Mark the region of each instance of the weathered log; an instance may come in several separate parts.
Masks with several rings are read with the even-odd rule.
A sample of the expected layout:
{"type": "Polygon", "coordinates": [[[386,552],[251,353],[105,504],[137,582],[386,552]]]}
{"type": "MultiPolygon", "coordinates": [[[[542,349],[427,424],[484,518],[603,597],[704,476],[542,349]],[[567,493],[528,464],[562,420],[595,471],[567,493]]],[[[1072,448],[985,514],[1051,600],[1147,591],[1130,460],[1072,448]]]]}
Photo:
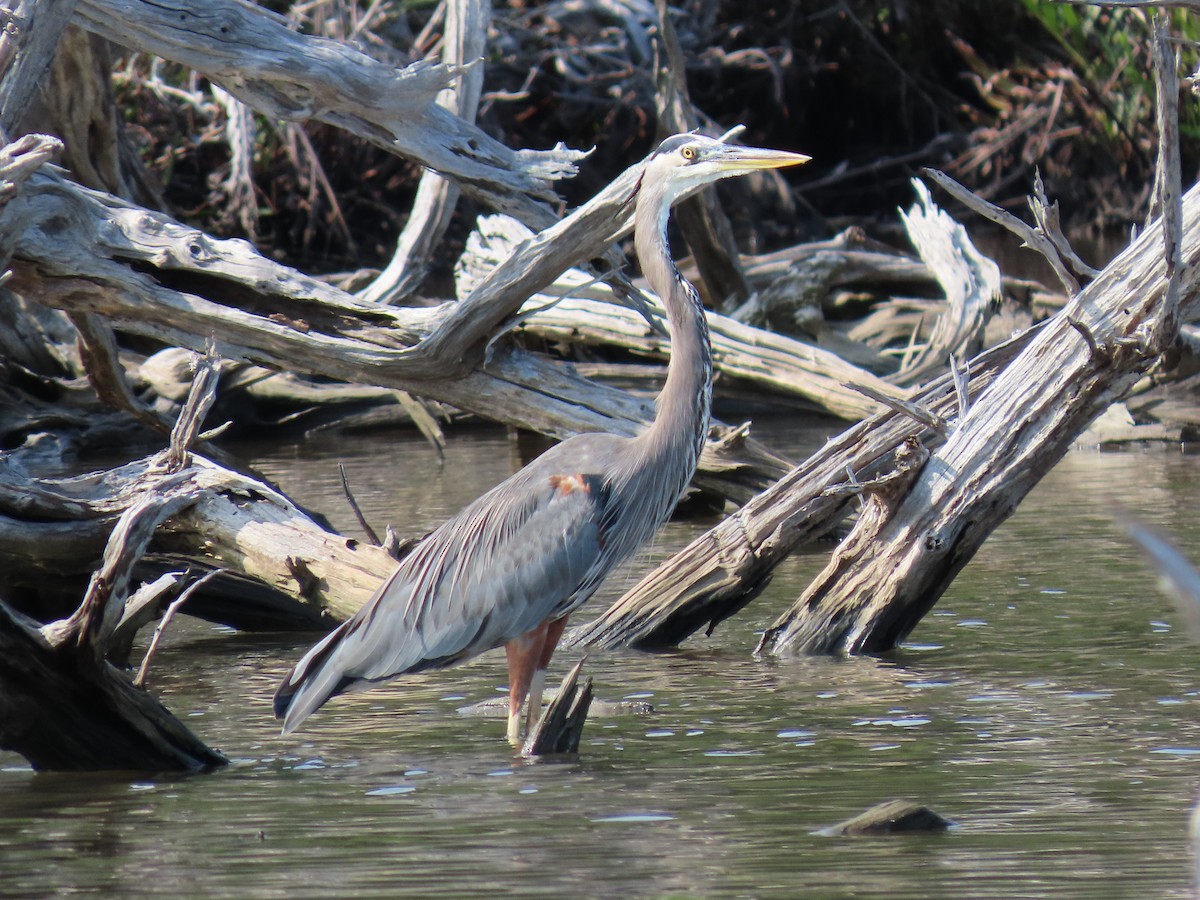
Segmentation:
{"type": "MultiPolygon", "coordinates": [[[[117,328],[199,351],[214,333],[220,355],[271,367],[396,388],[559,438],[591,429],[632,435],[652,418],[651,402],[586,381],[559,363],[508,348],[496,349],[485,368],[462,373],[481,352],[486,330],[559,271],[603,250],[604,240],[626,223],[621,191],[611,187],[596,201],[515,252],[461,304],[435,309],[380,308],[263,258],[243,241],[222,241],[107,195],[79,188],[50,172],[33,176],[28,189],[0,213],[0,235],[26,263],[14,265],[13,289],[59,309],[102,316],[117,328]],[[576,224],[583,228],[583,245],[576,244],[576,224]]],[[[750,441],[734,446],[711,445],[701,464],[701,485],[742,502],[787,469],[784,462],[750,441]]],[[[639,166],[621,178],[628,192],[639,166]]]]}
{"type": "MultiPolygon", "coordinates": [[[[932,274],[923,262],[871,239],[860,228],[852,227],[829,239],[799,244],[770,253],[746,257],[745,263],[747,276],[756,294],[729,315],[738,321],[784,333],[805,332],[804,324],[811,318],[823,318],[825,313],[834,310],[841,294],[875,290],[879,285],[931,289],[936,286],[932,274]],[[804,309],[810,300],[816,308],[809,312],[804,309]]],[[[690,274],[686,261],[680,268],[685,275],[690,274]]]]}
{"type": "MultiPolygon", "coordinates": [[[[425,276],[431,255],[445,233],[458,200],[459,190],[453,183],[428,170],[422,173],[408,219],[400,235],[391,261],[371,284],[359,292],[360,298],[373,302],[396,304],[415,291],[425,276]]],[[[450,0],[446,5],[446,21],[442,52],[442,62],[461,73],[455,86],[439,93],[436,102],[465,121],[474,124],[482,89],[484,74],[483,58],[491,13],[490,0],[450,0]]]]}
{"type": "Polygon", "coordinates": [[[119,519],[107,543],[102,566],[93,577],[82,603],[71,617],[41,626],[0,602],[0,747],[22,754],[35,768],[66,770],[120,769],[162,771],[192,770],[225,764],[223,755],[208,748],[151,696],[132,686],[125,675],[105,661],[105,653],[123,612],[133,567],[160,521],[196,500],[196,491],[185,474],[171,473],[150,479],[119,519]]]}
{"type": "Polygon", "coordinates": [[[1026,348],[977,398],[913,483],[911,491],[840,552],[794,604],[765,632],[759,650],[777,654],[796,652],[881,652],[898,645],[932,606],[994,528],[1004,521],[1028,492],[1065,453],[1091,420],[1124,394],[1174,340],[1179,316],[1194,315],[1200,307],[1200,187],[1194,187],[1184,199],[1180,264],[1169,266],[1164,259],[1164,226],[1159,219],[1099,274],[1064,310],[1037,330],[1026,348]]]}
{"type": "Polygon", "coordinates": [[[125,675],[105,661],[95,662],[65,654],[49,645],[29,622],[0,601],[0,747],[22,754],[35,769],[53,770],[133,769],[151,771],[194,770],[224,765],[227,761],[221,754],[208,748],[176,719],[150,694],[133,687],[125,675]]]}
{"type": "MultiPolygon", "coordinates": [[[[879,404],[862,394],[861,387],[884,393],[897,391],[886,381],[824,349],[740,323],[731,318],[712,312],[707,315],[713,347],[715,368],[719,372],[780,393],[796,395],[833,414],[855,420],[879,411],[879,404]]],[[[616,303],[612,289],[576,269],[567,270],[541,292],[531,297],[523,310],[520,328],[547,340],[613,345],[638,355],[666,359],[670,343],[636,313],[616,303]]],[[[480,218],[456,270],[457,290],[463,297],[475,291],[480,280],[532,236],[520,223],[503,216],[487,216],[480,218]]],[[[661,320],[665,314],[658,298],[648,297],[650,315],[661,320]]]]}
{"type": "Polygon", "coordinates": [[[71,172],[74,179],[83,185],[112,193],[152,209],[166,209],[161,186],[144,165],[126,129],[122,111],[115,97],[112,78],[114,49],[109,42],[72,24],[62,35],[53,63],[21,125],[39,131],[49,131],[62,139],[64,146],[60,164],[71,172]]]}
{"type": "MultiPolygon", "coordinates": [[[[170,435],[170,447],[163,453],[104,472],[69,477],[39,478],[23,462],[27,452],[8,452],[0,476],[0,552],[6,559],[2,584],[10,590],[45,581],[42,573],[55,575],[50,584],[69,587],[69,574],[92,570],[98,548],[111,545],[114,520],[118,526],[147,494],[165,496],[163,509],[175,492],[187,492],[188,503],[174,505],[159,518],[172,517],[172,526],[161,528],[155,551],[184,557],[192,564],[221,567],[257,580],[298,607],[291,617],[316,623],[342,620],[358,608],[393,567],[393,559],[383,549],[365,546],[356,554],[356,544],[324,529],[269,486],[194,455],[190,450],[214,401],[219,361],[211,353],[196,364],[194,378],[170,435]]],[[[263,616],[248,599],[220,620],[235,624],[263,616]]],[[[125,632],[119,642],[127,647],[132,636],[125,632]]]]}
{"type": "MultiPolygon", "coordinates": [[[[568,646],[586,645],[604,648],[630,647],[652,649],[674,646],[706,625],[709,634],[722,621],[738,612],[767,586],[775,568],[797,548],[826,534],[843,515],[849,501],[911,472],[916,446],[906,451],[889,468],[883,459],[899,444],[917,441],[913,433],[922,431],[922,425],[896,413],[864,422],[831,441],[809,460],[658,567],[591,622],[570,630],[562,643],[568,646]]],[[[953,398],[945,391],[941,397],[929,397],[932,404],[949,404],[953,398]]]]}
{"type": "MultiPolygon", "coordinates": [[[[385,551],[327,531],[270,486],[194,454],[185,472],[196,497],[192,504],[172,515],[159,529],[151,546],[152,555],[225,568],[263,583],[277,595],[314,610],[290,612],[292,620],[334,623],[354,613],[396,565],[385,551]]],[[[51,573],[61,576],[92,570],[117,517],[165,464],[165,456],[159,454],[103,472],[65,478],[36,479],[11,462],[0,470],[0,560],[7,589],[35,587],[51,573]]],[[[225,608],[224,616],[208,615],[234,625],[242,623],[237,608],[225,608]]],[[[243,610],[246,621],[264,618],[262,610],[243,610]]],[[[277,610],[277,618],[287,619],[287,609],[277,610]]]]}
{"type": "Polygon", "coordinates": [[[446,176],[491,207],[505,211],[540,228],[554,218],[544,201],[555,200],[548,182],[573,174],[581,153],[560,147],[550,151],[515,151],[438,105],[435,98],[459,73],[452,67],[418,61],[401,70],[373,59],[345,43],[296,32],[279,16],[261,8],[234,0],[210,0],[199,8],[188,2],[151,2],[147,0],[80,0],[75,21],[116,44],[188,65],[261,113],[287,121],[315,120],[339,127],[390,152],[405,156],[446,176]]]}

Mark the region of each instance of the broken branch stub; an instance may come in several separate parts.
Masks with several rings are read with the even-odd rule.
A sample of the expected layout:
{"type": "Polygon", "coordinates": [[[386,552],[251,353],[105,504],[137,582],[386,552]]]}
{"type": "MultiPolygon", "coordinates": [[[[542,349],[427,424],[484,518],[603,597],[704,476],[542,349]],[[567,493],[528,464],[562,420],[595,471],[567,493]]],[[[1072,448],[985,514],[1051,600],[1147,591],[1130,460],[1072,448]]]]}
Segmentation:
{"type": "Polygon", "coordinates": [[[978,352],[984,326],[989,312],[1001,298],[1001,278],[998,266],[976,249],[964,228],[934,203],[927,187],[919,180],[913,179],[918,201],[908,212],[901,214],[905,227],[922,260],[934,275],[945,293],[946,306],[939,315],[927,342],[902,368],[896,377],[897,383],[908,385],[919,383],[942,372],[952,355],[970,356],[978,352]]]}

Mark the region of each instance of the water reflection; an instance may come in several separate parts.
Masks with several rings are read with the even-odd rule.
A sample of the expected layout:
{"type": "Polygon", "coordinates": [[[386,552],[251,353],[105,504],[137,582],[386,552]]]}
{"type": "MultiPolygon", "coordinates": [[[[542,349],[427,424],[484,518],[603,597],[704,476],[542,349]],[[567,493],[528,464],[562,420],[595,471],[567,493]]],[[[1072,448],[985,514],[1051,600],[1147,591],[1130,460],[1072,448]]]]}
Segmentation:
{"type": "MultiPolygon", "coordinates": [[[[500,695],[505,677],[502,655],[332,702],[300,733],[281,739],[270,715],[270,694],[306,640],[246,636],[192,622],[173,630],[151,677],[168,705],[235,762],[223,773],[190,778],[34,775],[15,757],[0,756],[0,895],[31,896],[68,892],[272,897],[365,896],[699,896],[1080,897],[1188,896],[1186,822],[1200,767],[1200,700],[1195,651],[1110,517],[1116,502],[1172,535],[1186,552],[1200,559],[1200,517],[1193,458],[1159,451],[1123,454],[1072,453],[978,556],[901,651],[883,659],[753,659],[757,636],[825,561],[823,553],[793,558],[761,598],[733,620],[673,653],[594,655],[587,664],[602,699],[640,698],[654,705],[653,716],[619,715],[589,721],[579,760],[534,765],[512,758],[494,721],[458,714],[460,706],[500,695]],[[872,839],[835,839],[810,833],[896,796],[915,798],[961,824],[951,834],[872,839]]],[[[418,440],[333,439],[258,456],[258,465],[349,532],[355,525],[340,496],[335,463],[342,459],[371,521],[419,533],[508,473],[514,461],[504,438],[490,433],[454,441],[444,469],[418,440]]],[[[656,558],[687,542],[700,526],[678,523],[604,593],[612,599],[656,558]]]]}

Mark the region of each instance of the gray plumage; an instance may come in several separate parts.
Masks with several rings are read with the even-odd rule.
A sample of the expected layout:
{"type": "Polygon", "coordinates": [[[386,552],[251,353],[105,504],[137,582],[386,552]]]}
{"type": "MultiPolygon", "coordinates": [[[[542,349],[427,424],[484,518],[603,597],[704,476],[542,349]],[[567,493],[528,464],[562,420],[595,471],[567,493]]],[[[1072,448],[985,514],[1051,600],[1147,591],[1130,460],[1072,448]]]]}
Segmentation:
{"type": "Polygon", "coordinates": [[[695,134],[669,137],[649,159],[639,188],[634,239],[645,276],[666,305],[673,353],[653,424],[635,438],[592,433],[567,439],[463,509],[424,539],[358,613],[313,647],[295,666],[275,693],[275,713],[289,733],[332,696],[364,688],[399,675],[452,665],[513,641],[566,617],[593,594],[605,577],[657,531],[693,475],[708,429],[711,390],[711,353],[700,297],[673,266],[665,240],[670,205],[683,193],[719,178],[803,162],[807,156],[729,146],[695,134]]]}

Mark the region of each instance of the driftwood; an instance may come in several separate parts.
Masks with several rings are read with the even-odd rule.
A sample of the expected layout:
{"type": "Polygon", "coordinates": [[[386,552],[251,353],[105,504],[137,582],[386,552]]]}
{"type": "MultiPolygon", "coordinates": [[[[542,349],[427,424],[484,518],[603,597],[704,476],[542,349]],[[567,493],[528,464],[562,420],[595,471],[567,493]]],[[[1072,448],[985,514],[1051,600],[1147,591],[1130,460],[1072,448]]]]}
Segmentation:
{"type": "Polygon", "coordinates": [[[222,755],[209,749],[160,704],[106,660],[126,610],[134,568],[161,522],[197,501],[201,493],[187,473],[190,447],[212,391],[212,379],[202,375],[197,381],[167,450],[138,485],[107,539],[101,564],[92,577],[81,604],[72,615],[43,626],[0,603],[0,747],[20,753],[36,768],[82,770],[101,769],[192,770],[225,764],[222,755]]]}
{"type": "MultiPolygon", "coordinates": [[[[254,199],[249,180],[251,109],[280,120],[330,124],[430,169],[392,267],[358,297],[265,258],[243,241],[223,241],[43,168],[0,213],[0,246],[12,271],[0,308],[20,326],[1,336],[25,354],[2,362],[0,382],[65,396],[86,372],[94,396],[151,431],[164,432],[182,409],[172,451],[81,478],[45,477],[46,440],[30,440],[0,473],[0,542],[6,590],[35,592],[46,577],[106,567],[75,611],[43,628],[0,606],[0,638],[10,653],[0,680],[72,678],[53,666],[86,648],[93,681],[113,675],[103,657],[119,658],[166,604],[246,628],[261,622],[330,623],[354,611],[394,566],[386,553],[331,534],[270,488],[188,450],[200,435],[211,391],[193,391],[189,406],[172,371],[180,350],[144,362],[122,343],[202,350],[212,341],[229,385],[351,403],[399,399],[420,420],[417,397],[558,437],[592,429],[632,435],[650,418],[650,401],[583,379],[572,366],[526,351],[521,344],[595,342],[639,357],[662,358],[665,348],[652,323],[655,309],[615,270],[599,280],[581,272],[599,258],[621,266],[609,244],[627,233],[641,165],[631,167],[588,203],[557,221],[550,183],[571,173],[582,154],[562,148],[540,153],[510,150],[470,123],[484,69],[474,62],[486,3],[454,1],[442,62],[393,67],[339,42],[297,33],[272,14],[239,0],[218,0],[203,7],[138,0],[78,0],[76,18],[94,35],[189,66],[221,87],[212,93],[230,118],[231,194],[254,199]],[[533,227],[469,277],[457,302],[417,310],[381,305],[413,291],[458,190],[533,227]],[[184,601],[182,568],[198,565],[214,583],[238,575],[266,587],[267,600],[230,603],[230,591],[200,591],[184,601]],[[26,345],[57,329],[56,346],[37,361],[26,345]],[[33,299],[65,314],[34,320],[33,299]],[[318,388],[300,375],[345,383],[318,388]],[[134,578],[149,582],[128,601],[134,578]]],[[[823,533],[861,496],[866,510],[822,579],[764,639],[764,651],[882,649],[902,638],[985,537],[1095,413],[1127,389],[1174,333],[1175,307],[1193,311],[1193,263],[1169,278],[1154,267],[1147,235],[1117,273],[1107,269],[1056,320],[961,368],[952,364],[974,350],[999,279],[963,242],[934,266],[950,303],[922,299],[915,315],[874,323],[869,346],[856,346],[849,325],[825,321],[839,304],[867,306],[849,287],[862,247],[798,251],[771,292],[745,298],[764,278],[753,260],[741,267],[720,235],[697,241],[697,264],[719,300],[733,295],[738,320],[712,317],[719,368],[725,379],[786,394],[850,418],[869,416],[761,496],[754,495],[788,470],[785,462],[747,439],[745,429],[716,429],[702,460],[698,484],[746,506],[574,637],[606,645],[671,643],[734,612],[764,586],[777,562],[802,542],[823,533]],[[817,346],[751,327],[774,316],[790,318],[817,346]],[[897,362],[894,327],[899,320],[915,335],[911,350],[897,362]],[[1167,296],[1165,321],[1157,322],[1155,292],[1167,296]],[[788,297],[808,273],[810,291],[788,297]]],[[[0,36],[0,119],[5,124],[26,105],[13,59],[43,69],[62,23],[27,43],[19,27],[0,36]]],[[[890,285],[930,282],[930,266],[876,253],[871,262],[890,285]]],[[[163,766],[213,765],[216,758],[167,735],[163,766]]],[[[661,98],[678,128],[690,113],[684,84],[663,79],[661,98]]],[[[1054,210],[1044,201],[1034,211],[1040,233],[1061,257],[1054,210]]],[[[51,418],[30,403],[15,434],[31,434],[51,418]]],[[[1065,286],[1092,277],[1072,263],[1063,265],[1065,286]]],[[[13,145],[0,162],[20,158],[29,146],[13,145]]],[[[32,138],[46,159],[54,143],[32,138]]],[[[25,740],[11,725],[2,740],[25,740]]],[[[937,255],[913,237],[928,262],[937,255]]]]}
{"type": "MultiPolygon", "coordinates": [[[[877,403],[864,395],[863,390],[885,393],[896,391],[887,382],[821,348],[743,324],[714,312],[708,314],[716,371],[779,394],[800,396],[816,407],[845,418],[857,419],[880,409],[877,403]]],[[[614,346],[639,356],[666,359],[670,346],[660,331],[648,327],[645,318],[616,303],[612,289],[575,269],[564,272],[542,292],[531,297],[521,313],[521,330],[552,341],[614,346]]],[[[463,296],[469,295],[483,277],[532,235],[516,221],[499,215],[481,217],[456,270],[457,291],[463,296]]],[[[650,315],[662,322],[665,313],[658,299],[647,296],[650,315]]]]}
{"type": "MultiPolygon", "coordinates": [[[[220,567],[250,577],[272,589],[257,605],[249,601],[207,609],[199,602],[191,608],[217,621],[241,627],[260,627],[265,624],[317,627],[323,622],[331,625],[353,613],[391,571],[395,562],[386,552],[327,531],[270,486],[194,454],[183,472],[194,495],[192,504],[174,512],[159,530],[151,547],[152,559],[176,565],[181,561],[220,567]]],[[[70,575],[92,570],[114,524],[132,498],[152,488],[164,461],[158,454],[103,472],[65,478],[36,478],[11,455],[0,472],[0,554],[7,591],[36,592],[70,575]]]]}
{"type": "Polygon", "coordinates": [[[154,493],[144,495],[123,514],[108,544],[104,564],[93,579],[82,605],[72,617],[42,627],[0,602],[0,747],[20,753],[37,769],[94,769],[189,770],[225,764],[222,755],[208,748],[148,694],[132,686],[127,677],[104,659],[105,646],[123,610],[130,569],[159,521],[193,499],[186,479],[176,476],[159,482],[154,493]]]}
{"type": "Polygon", "coordinates": [[[915,353],[906,359],[895,379],[900,384],[919,384],[942,372],[954,356],[962,357],[976,354],[981,347],[983,328],[991,308],[998,304],[1001,294],[1000,272],[996,264],[976,250],[963,227],[937,208],[925,186],[914,178],[918,202],[902,217],[908,234],[919,253],[944,290],[946,301],[927,342],[915,353]]]}
{"type": "Polygon", "coordinates": [[[764,652],[881,652],[901,642],[993,531],[1064,454],[1094,418],[1127,393],[1176,340],[1180,322],[1200,313],[1200,184],[1181,197],[1178,157],[1175,65],[1164,17],[1155,15],[1153,41],[1159,97],[1160,161],[1156,197],[1160,216],[1035,335],[1014,361],[968,404],[964,385],[962,408],[944,445],[936,449],[903,495],[878,497],[824,570],[789,609],[764,634],[758,649],[764,652]]]}
{"type": "Polygon", "coordinates": [[[1164,258],[1164,227],[1161,220],[1145,231],[1057,316],[1042,326],[1015,360],[975,400],[941,448],[936,449],[904,498],[881,502],[878,514],[864,519],[801,598],[765,632],[759,649],[766,652],[880,652],[902,641],[997,525],[1004,521],[1033,486],[1058,461],[1092,419],[1123,395],[1174,340],[1179,318],[1200,312],[1200,187],[1191,189],[1183,203],[1182,258],[1177,266],[1164,258]]]}
{"type": "Polygon", "coordinates": [[[492,208],[503,210],[539,228],[554,218],[543,202],[555,199],[548,182],[571,175],[582,153],[561,148],[549,151],[514,151],[436,103],[438,96],[460,73],[453,66],[416,62],[400,70],[371,58],[341,42],[295,32],[278,15],[239,0],[211,0],[200,10],[186,2],[164,3],[145,0],[80,0],[75,20],[85,28],[117,44],[184,64],[199,72],[254,109],[283,121],[314,120],[337,126],[388,151],[403,155],[444,175],[492,208]]]}
{"type": "MultiPolygon", "coordinates": [[[[428,169],[421,176],[408,220],[397,242],[396,250],[391,261],[371,284],[358,293],[361,298],[372,302],[397,303],[413,293],[425,276],[431,254],[444,235],[459,196],[458,187],[428,169]]],[[[456,85],[439,93],[436,103],[468,122],[474,122],[483,85],[485,45],[490,17],[490,0],[449,0],[446,5],[446,23],[443,38],[442,60],[444,64],[461,72],[456,85]]]]}
{"type": "MultiPolygon", "coordinates": [[[[632,646],[644,648],[672,646],[702,627],[710,630],[754,599],[766,586],[775,567],[800,546],[826,535],[842,518],[849,500],[893,479],[889,467],[910,472],[920,449],[905,444],[918,438],[930,444],[942,439],[959,400],[954,378],[945,375],[906,401],[893,396],[885,381],[872,382],[860,375],[855,387],[895,411],[872,416],[833,439],[802,464],[652,572],[593,621],[570,631],[568,643],[605,647],[632,646]],[[902,451],[898,463],[890,459],[896,450],[902,451]]],[[[923,233],[925,256],[948,261],[936,271],[959,297],[946,315],[955,322],[970,322],[969,326],[944,328],[970,342],[977,336],[984,306],[990,302],[998,280],[987,273],[990,263],[977,255],[956,224],[926,201],[909,215],[914,221],[933,226],[923,233]]],[[[1025,337],[994,350],[971,364],[973,387],[986,384],[1012,356],[1025,337]]],[[[937,353],[947,355],[964,349],[947,338],[936,343],[937,353]]]]}
{"type": "MultiPolygon", "coordinates": [[[[121,330],[200,351],[214,333],[219,355],[265,366],[399,389],[559,438],[587,429],[632,434],[651,419],[650,403],[586,381],[561,364],[511,348],[497,348],[484,368],[461,374],[466,361],[482,353],[480,329],[557,274],[556,264],[571,265],[602,245],[603,234],[624,224],[623,202],[608,190],[603,198],[513,254],[466,302],[436,309],[383,308],[360,300],[256,254],[244,241],[221,241],[105,194],[82,189],[51,173],[33,175],[26,191],[0,213],[0,236],[17,256],[11,288],[71,313],[97,315],[121,330]],[[574,242],[572,226],[581,220],[591,237],[581,250],[574,242]],[[539,251],[547,246],[571,248],[548,258],[539,251]],[[43,226],[48,221],[57,223],[52,235],[43,226]]],[[[749,441],[733,446],[716,442],[702,461],[701,485],[742,501],[787,469],[782,460],[749,441]]]]}
{"type": "MultiPolygon", "coordinates": [[[[1128,391],[1174,341],[1179,321],[1198,312],[1196,259],[1200,258],[1200,189],[1189,192],[1180,215],[1157,222],[1050,321],[976,360],[906,401],[881,395],[877,398],[911,420],[902,438],[893,431],[881,441],[880,419],[852,428],[739,512],[659,567],[593,622],[570,632],[571,644],[655,646],[674,644],[707,623],[710,629],[761,592],[776,562],[842,510],[831,499],[864,492],[868,499],[854,530],[806,592],[762,637],[759,652],[881,652],[902,641],[982,543],[1097,416],[1128,391]],[[883,452],[899,445],[899,439],[911,441],[894,475],[864,483],[883,452]],[[869,456],[857,444],[869,436],[881,442],[869,456]],[[993,367],[1000,359],[1009,360],[1001,372],[993,367]]],[[[1164,211],[1178,203],[1177,176],[1164,178],[1164,211]]],[[[1042,237],[1053,231],[1054,218],[1035,213],[1042,237]]],[[[1055,240],[1046,237],[1048,253],[1067,256],[1055,240]]]]}

